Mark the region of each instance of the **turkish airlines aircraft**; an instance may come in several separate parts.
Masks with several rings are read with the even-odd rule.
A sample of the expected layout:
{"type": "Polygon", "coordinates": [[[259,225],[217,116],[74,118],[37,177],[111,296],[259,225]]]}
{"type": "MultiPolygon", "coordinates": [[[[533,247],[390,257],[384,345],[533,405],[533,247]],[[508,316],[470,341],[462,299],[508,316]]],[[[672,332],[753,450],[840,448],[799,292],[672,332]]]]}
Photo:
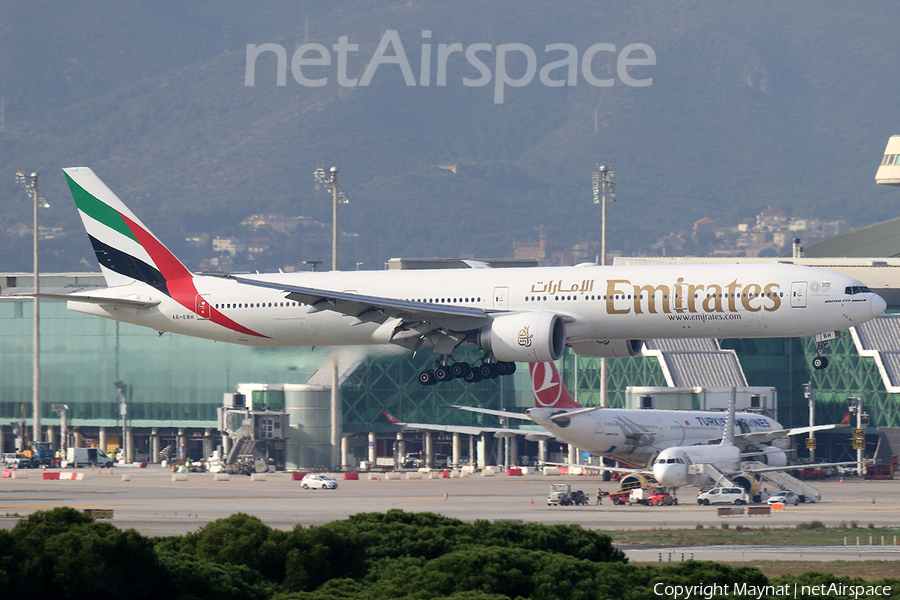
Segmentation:
{"type": "MultiPolygon", "coordinates": [[[[562,382],[554,362],[530,364],[536,407],[526,410],[524,414],[469,407],[457,407],[465,410],[510,417],[528,419],[541,426],[553,437],[591,454],[607,457],[636,468],[649,467],[654,457],[669,448],[706,444],[720,440],[727,416],[724,411],[618,409],[594,407],[584,408],[574,400],[562,382]]],[[[811,428],[785,429],[773,419],[759,414],[740,412],[732,423],[733,443],[743,451],[761,456],[766,464],[783,466],[787,462],[785,450],[788,446],[787,436],[809,432],[811,428]],[[775,445],[766,445],[774,440],[775,445]]],[[[814,430],[829,428],[834,426],[818,426],[814,430]]]]}
{"type": "MultiPolygon", "coordinates": [[[[629,267],[588,265],[546,268],[316,272],[215,276],[194,274],[183,265],[88,167],[63,169],[108,286],[103,290],[40,297],[67,300],[69,309],[174,333],[260,347],[395,344],[414,351],[430,346],[438,356],[435,368],[420,372],[419,381],[426,385],[459,377],[472,382],[513,372],[516,363],[557,360],[569,344],[578,355],[614,358],[639,353],[644,338],[732,338],[816,336],[821,349],[843,329],[866,321],[884,312],[886,303],[857,280],[827,271],[786,264],[678,265],[629,267]],[[475,345],[485,353],[475,365],[453,361],[452,352],[461,345],[475,345]]],[[[813,363],[819,369],[828,363],[820,354],[813,363]]]]}

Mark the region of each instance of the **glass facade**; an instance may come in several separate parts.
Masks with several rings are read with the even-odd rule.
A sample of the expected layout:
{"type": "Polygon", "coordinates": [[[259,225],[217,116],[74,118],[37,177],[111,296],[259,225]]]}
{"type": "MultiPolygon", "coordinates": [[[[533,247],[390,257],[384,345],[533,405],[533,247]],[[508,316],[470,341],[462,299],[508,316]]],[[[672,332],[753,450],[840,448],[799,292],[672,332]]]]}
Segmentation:
{"type": "MultiPolygon", "coordinates": [[[[51,409],[52,404],[68,405],[70,426],[121,426],[118,395],[114,382],[121,381],[127,385],[128,424],[135,427],[217,427],[216,408],[221,406],[223,393],[235,391],[236,384],[250,382],[304,383],[327,356],[327,350],[303,348],[259,349],[170,334],[160,335],[155,331],[67,310],[64,302],[41,302],[41,380],[42,424],[59,424],[59,418],[51,409]]],[[[32,405],[32,306],[30,302],[3,300],[0,306],[0,423],[19,420],[23,403],[30,424],[32,405]]]]}

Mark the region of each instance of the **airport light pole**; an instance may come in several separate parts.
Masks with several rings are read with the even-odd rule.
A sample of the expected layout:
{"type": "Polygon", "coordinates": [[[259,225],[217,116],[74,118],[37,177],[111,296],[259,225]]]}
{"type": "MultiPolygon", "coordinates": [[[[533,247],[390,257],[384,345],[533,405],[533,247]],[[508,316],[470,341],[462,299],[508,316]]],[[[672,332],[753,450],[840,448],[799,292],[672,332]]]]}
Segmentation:
{"type": "MultiPolygon", "coordinates": [[[[342,426],[338,358],[338,352],[332,352],[332,360],[331,411],[331,465],[343,467],[344,460],[341,454],[341,430],[342,426]]],[[[338,271],[338,203],[349,204],[349,197],[338,187],[338,167],[331,167],[328,173],[320,165],[314,173],[314,178],[317,184],[323,185],[332,192],[333,200],[333,229],[332,252],[332,271],[338,271]]]]}
{"type": "MultiPolygon", "coordinates": [[[[47,200],[40,192],[38,186],[39,173],[34,172],[29,176],[19,169],[16,175],[16,180],[33,201],[33,219],[34,223],[33,240],[33,288],[34,292],[33,307],[33,430],[32,439],[36,442],[42,441],[41,428],[40,361],[39,298],[39,209],[49,207],[47,200]]],[[[23,444],[26,432],[22,431],[23,444]]]]}
{"type": "MultiPolygon", "coordinates": [[[[601,204],[601,266],[607,266],[607,201],[614,202],[616,201],[614,172],[605,165],[601,165],[592,173],[593,195],[594,204],[601,204]]],[[[600,407],[608,407],[608,358],[601,358],[600,388],[600,407]]],[[[578,383],[576,378],[575,387],[577,392],[578,383]]]]}

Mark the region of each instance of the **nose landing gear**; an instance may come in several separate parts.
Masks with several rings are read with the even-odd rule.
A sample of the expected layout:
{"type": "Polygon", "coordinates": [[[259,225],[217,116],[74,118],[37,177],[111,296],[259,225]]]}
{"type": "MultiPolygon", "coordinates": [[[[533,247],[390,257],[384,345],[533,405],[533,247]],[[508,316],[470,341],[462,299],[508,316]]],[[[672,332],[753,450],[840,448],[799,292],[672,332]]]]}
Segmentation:
{"type": "Polygon", "coordinates": [[[828,341],[839,338],[840,332],[834,331],[830,331],[815,335],[817,356],[812,361],[813,369],[820,370],[825,369],[829,363],[828,359],[822,355],[822,351],[828,347],[828,341]]]}
{"type": "Polygon", "coordinates": [[[827,368],[829,362],[827,358],[820,355],[815,357],[812,361],[812,366],[817,370],[821,370],[827,368]]]}

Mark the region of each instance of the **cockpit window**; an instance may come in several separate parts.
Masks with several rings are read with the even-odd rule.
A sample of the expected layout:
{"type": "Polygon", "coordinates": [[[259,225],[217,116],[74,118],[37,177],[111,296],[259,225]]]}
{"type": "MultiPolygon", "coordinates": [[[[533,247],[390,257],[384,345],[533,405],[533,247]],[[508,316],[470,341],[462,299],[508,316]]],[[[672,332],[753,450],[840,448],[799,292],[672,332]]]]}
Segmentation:
{"type": "Polygon", "coordinates": [[[868,287],[864,286],[849,286],[845,288],[845,295],[853,295],[865,293],[871,293],[871,291],[868,287]]]}

